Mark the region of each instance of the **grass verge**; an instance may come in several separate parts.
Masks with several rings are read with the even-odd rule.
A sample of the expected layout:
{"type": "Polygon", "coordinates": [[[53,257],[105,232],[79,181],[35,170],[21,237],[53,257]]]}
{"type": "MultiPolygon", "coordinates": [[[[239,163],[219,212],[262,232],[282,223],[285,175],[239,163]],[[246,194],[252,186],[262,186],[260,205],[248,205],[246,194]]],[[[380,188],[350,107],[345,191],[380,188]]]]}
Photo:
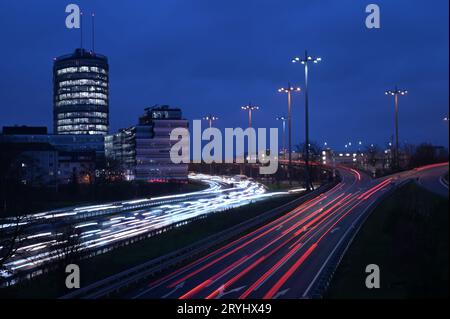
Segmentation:
{"type": "Polygon", "coordinates": [[[413,183],[408,183],[390,196],[378,206],[364,224],[346,253],[335,274],[325,297],[338,299],[345,298],[369,299],[374,298],[384,299],[413,298],[435,298],[448,297],[449,249],[449,200],[427,191],[413,183]],[[365,269],[368,264],[377,264],[380,269],[380,289],[368,289],[365,285],[366,276],[365,269]]]}

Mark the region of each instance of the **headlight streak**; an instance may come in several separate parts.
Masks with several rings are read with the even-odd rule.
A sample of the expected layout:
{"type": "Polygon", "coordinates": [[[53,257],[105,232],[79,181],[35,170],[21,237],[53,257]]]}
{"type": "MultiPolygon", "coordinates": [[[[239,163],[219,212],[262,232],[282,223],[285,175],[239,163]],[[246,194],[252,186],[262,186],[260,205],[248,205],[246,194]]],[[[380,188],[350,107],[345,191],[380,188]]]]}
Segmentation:
{"type": "MultiPolygon", "coordinates": [[[[79,236],[81,243],[81,251],[103,247],[108,247],[115,243],[140,236],[177,223],[182,223],[193,218],[242,206],[274,196],[286,195],[286,192],[267,193],[265,187],[255,182],[246,180],[236,180],[231,178],[198,174],[189,177],[194,180],[201,180],[209,185],[209,189],[195,192],[128,201],[113,204],[95,205],[72,208],[68,210],[58,210],[29,215],[36,220],[52,220],[62,217],[71,218],[76,223],[78,214],[96,211],[105,211],[123,208],[123,212],[112,212],[109,216],[104,214],[94,217],[95,221],[75,224],[75,228],[80,230],[79,236]],[[158,205],[147,209],[141,205],[155,202],[162,202],[158,205]],[[186,198],[186,200],[171,204],[169,200],[186,198]],[[137,209],[129,210],[129,205],[135,205],[137,209]],[[204,198],[205,195],[211,195],[211,198],[204,198]],[[198,200],[195,196],[201,196],[198,200]]],[[[27,253],[16,257],[5,266],[12,272],[23,269],[29,270],[46,263],[60,258],[61,247],[66,242],[60,239],[63,233],[42,232],[37,234],[30,234],[23,243],[21,248],[27,253]]],[[[2,224],[0,228],[9,226],[7,224],[2,224]]],[[[50,227],[56,227],[49,223],[50,227]]]]}
{"type": "MultiPolygon", "coordinates": [[[[246,252],[246,262],[253,262],[244,269],[239,269],[238,273],[207,296],[207,299],[220,297],[222,292],[258,265],[274,252],[285,245],[290,244],[288,252],[280,259],[262,276],[247,289],[239,298],[245,298],[254,290],[264,283],[268,278],[290,259],[294,259],[294,263],[289,268],[264,295],[264,299],[276,297],[276,294],[285,283],[309,257],[318,246],[322,239],[335,228],[337,224],[363,202],[374,194],[383,190],[389,185],[389,181],[377,185],[363,193],[359,191],[347,194],[343,193],[339,195],[324,206],[318,208],[288,229],[283,231],[270,242],[250,255],[246,252]],[[259,257],[258,253],[279,240],[286,236],[285,241],[275,249],[259,257]],[[322,236],[317,240],[317,234],[322,236]],[[291,240],[296,240],[292,245],[291,240]],[[319,226],[321,230],[316,232],[319,226]],[[303,254],[298,256],[299,251],[303,254]]],[[[175,280],[167,285],[169,289],[207,269],[220,261],[224,268],[228,266],[224,258],[239,251],[256,239],[253,238],[246,241],[241,240],[250,236],[246,235],[235,241],[241,245],[222,255],[218,253],[235,242],[225,246],[209,254],[205,257],[213,260],[199,268],[189,268],[195,264],[199,265],[200,259],[162,278],[155,283],[150,284],[149,287],[154,287],[165,282],[170,282],[170,276],[175,280]],[[180,278],[179,274],[186,270],[186,275],[180,278]]],[[[215,275],[195,286],[179,298],[192,298],[202,290],[210,285],[215,275]]],[[[255,236],[258,238],[275,229],[279,230],[278,226],[271,227],[271,223],[252,233],[255,234],[264,229],[267,231],[255,236]]],[[[241,267],[241,263],[225,268],[229,270],[241,267]]]]}

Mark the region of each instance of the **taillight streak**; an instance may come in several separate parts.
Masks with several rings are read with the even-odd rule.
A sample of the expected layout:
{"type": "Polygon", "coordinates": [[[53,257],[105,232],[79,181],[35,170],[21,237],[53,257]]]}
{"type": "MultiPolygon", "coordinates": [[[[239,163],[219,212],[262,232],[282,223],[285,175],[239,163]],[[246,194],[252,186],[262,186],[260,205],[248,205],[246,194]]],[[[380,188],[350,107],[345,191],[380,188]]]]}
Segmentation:
{"type": "Polygon", "coordinates": [[[376,185],[365,192],[358,197],[358,199],[366,199],[368,198],[379,189],[390,183],[392,179],[390,178],[376,185]]]}
{"type": "Polygon", "coordinates": [[[244,299],[259,286],[271,276],[272,276],[275,271],[283,264],[300,248],[301,244],[298,244],[285,255],[274,265],[267,271],[254,283],[238,298],[240,299],[244,299]]]}
{"type": "Polygon", "coordinates": [[[263,299],[271,299],[279,289],[290,277],[303,263],[314,250],[317,246],[316,242],[315,244],[311,245],[308,249],[289,269],[271,289],[264,295],[263,299]]]}
{"type": "MultiPolygon", "coordinates": [[[[322,194],[317,197],[309,200],[287,213],[268,224],[261,227],[255,230],[250,233],[245,235],[206,255],[195,261],[194,261],[159,279],[150,283],[148,286],[151,287],[155,287],[165,281],[172,277],[173,277],[198,264],[205,260],[209,259],[210,257],[223,251],[246,238],[251,236],[260,231],[264,229],[286,217],[290,214],[294,212],[294,215],[289,218],[288,220],[301,214],[305,210],[313,206],[322,200],[326,199],[327,195],[322,194]],[[301,209],[301,211],[298,210],[301,209]]],[[[335,188],[339,186],[339,184],[335,186],[335,188]]],[[[279,225],[271,229],[275,228],[279,227],[279,225]]]]}
{"type": "MultiPolygon", "coordinates": [[[[182,278],[168,286],[168,287],[172,288],[182,282],[198,273],[207,268],[218,261],[226,257],[240,249],[244,247],[243,244],[242,247],[238,247],[216,260],[204,266],[192,273],[182,278]]],[[[273,240],[268,243],[264,246],[246,258],[249,260],[282,238],[286,236],[289,233],[285,231],[279,236],[273,240]]],[[[288,238],[288,239],[269,252],[269,253],[263,256],[263,259],[257,259],[260,261],[258,263],[267,258],[277,251],[293,238],[288,238]]],[[[187,293],[188,296],[192,296],[208,286],[203,283],[202,283],[187,293]]],[[[349,194],[325,212],[327,213],[333,209],[339,204],[346,200],[346,199],[353,194],[349,194]]],[[[345,194],[341,194],[336,198],[331,201],[328,206],[340,198],[345,194]]],[[[220,292],[219,288],[212,296],[217,296],[220,292]]],[[[214,281],[214,277],[207,280],[211,283],[214,281]]],[[[303,211],[311,207],[311,205],[302,209],[303,211]]],[[[253,264],[248,267],[254,268],[257,265],[253,264]]],[[[270,229],[267,232],[272,230],[275,228],[279,228],[274,226],[270,229]]],[[[283,223],[288,221],[296,216],[292,216],[292,217],[285,221],[283,223]]],[[[233,263],[232,268],[238,266],[233,263]]],[[[262,236],[266,234],[266,232],[259,235],[262,236]]],[[[241,278],[246,272],[238,277],[241,278]]],[[[302,222],[308,219],[307,218],[300,221],[302,222]]],[[[296,229],[291,227],[289,230],[296,229]]],[[[260,237],[252,239],[255,240],[260,237]]]]}
{"type": "MultiPolygon", "coordinates": [[[[294,218],[316,204],[319,201],[324,199],[319,197],[316,202],[312,202],[311,204],[306,207],[304,207],[298,212],[287,219],[260,234],[237,247],[223,255],[210,262],[196,270],[190,273],[170,284],[167,288],[172,288],[202,271],[206,269],[227,257],[241,249],[247,246],[253,242],[264,236],[270,232],[294,218]]],[[[247,235],[236,240],[239,241],[249,236],[247,235]]],[[[216,252],[219,252],[224,249],[220,249],[216,252]]],[[[263,228],[267,226],[263,226],[263,228]]],[[[302,207],[303,205],[299,206],[302,207]]]]}
{"type": "Polygon", "coordinates": [[[299,239],[290,246],[290,248],[299,242],[304,240],[306,236],[310,234],[311,232],[324,224],[331,218],[350,207],[353,203],[354,203],[358,200],[355,195],[345,203],[344,206],[340,207],[331,214],[330,214],[324,218],[318,223],[314,226],[306,231],[299,239]]]}
{"type": "MultiPolygon", "coordinates": [[[[283,235],[284,234],[291,232],[292,230],[297,228],[305,222],[312,218],[324,210],[324,207],[321,207],[310,214],[303,218],[287,229],[283,231],[283,235]]],[[[327,203],[325,207],[331,205],[338,200],[343,196],[344,196],[344,193],[341,194],[334,199],[327,203]]]]}
{"type": "Polygon", "coordinates": [[[329,227],[319,238],[300,258],[281,278],[269,291],[262,299],[269,299],[273,297],[276,293],[282,286],[290,277],[301,265],[308,257],[311,253],[319,244],[328,233],[344,218],[364,201],[371,196],[385,187],[390,181],[390,179],[374,187],[369,190],[370,194],[363,197],[358,196],[358,202],[354,206],[350,208],[329,227]]]}
{"type": "MultiPolygon", "coordinates": [[[[344,204],[344,203],[348,198],[352,196],[352,194],[349,194],[343,198],[332,206],[317,216],[313,219],[308,222],[307,224],[302,226],[302,228],[306,229],[318,221],[323,217],[334,210],[336,208],[340,205],[344,204]]],[[[296,236],[303,232],[303,230],[301,229],[294,234],[296,236]]]]}
{"type": "Polygon", "coordinates": [[[187,299],[191,298],[202,289],[207,287],[213,283],[218,279],[232,270],[243,262],[248,256],[244,256],[227,267],[226,267],[210,278],[200,284],[183,295],[178,299],[187,299]]]}

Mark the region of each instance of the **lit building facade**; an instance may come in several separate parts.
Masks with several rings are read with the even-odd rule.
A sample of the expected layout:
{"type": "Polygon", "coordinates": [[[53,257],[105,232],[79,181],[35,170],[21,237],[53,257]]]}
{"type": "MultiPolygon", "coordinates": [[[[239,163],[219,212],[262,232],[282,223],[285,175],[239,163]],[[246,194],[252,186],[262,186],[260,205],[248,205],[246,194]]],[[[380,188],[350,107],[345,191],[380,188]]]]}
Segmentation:
{"type": "Polygon", "coordinates": [[[121,172],[122,178],[126,180],[130,180],[134,179],[135,155],[135,131],[134,127],[124,129],[120,129],[117,133],[110,135],[105,136],[105,155],[108,162],[117,169],[121,172]]]}
{"type": "Polygon", "coordinates": [[[170,135],[171,131],[176,128],[188,128],[188,121],[182,118],[182,113],[180,109],[176,108],[171,108],[165,105],[146,108],[144,115],[139,118],[139,124],[133,127],[121,130],[116,134],[107,136],[105,140],[105,147],[107,158],[119,161],[122,167],[126,179],[128,179],[151,182],[182,182],[187,181],[188,169],[188,164],[175,164],[171,161],[170,154],[170,149],[178,141],[170,141],[170,135]]]}
{"type": "Polygon", "coordinates": [[[108,134],[109,120],[109,67],[107,58],[105,56],[82,49],[76,49],[73,54],[61,56],[55,59],[53,69],[54,134],[99,134],[104,135],[108,134]]]}

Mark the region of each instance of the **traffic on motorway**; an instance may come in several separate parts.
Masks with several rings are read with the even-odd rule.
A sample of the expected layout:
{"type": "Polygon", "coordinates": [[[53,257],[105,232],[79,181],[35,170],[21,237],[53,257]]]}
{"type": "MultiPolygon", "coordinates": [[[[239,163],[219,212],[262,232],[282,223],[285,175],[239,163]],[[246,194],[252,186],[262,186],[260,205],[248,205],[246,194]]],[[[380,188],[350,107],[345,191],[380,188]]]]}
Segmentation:
{"type": "Polygon", "coordinates": [[[312,298],[320,294],[334,267],[362,223],[376,203],[388,192],[409,179],[423,178],[440,167],[427,167],[421,169],[373,180],[363,174],[351,169],[341,168],[342,182],[330,190],[302,204],[273,221],[231,242],[226,244],[180,268],[171,271],[165,275],[151,280],[143,280],[141,285],[124,297],[131,298],[213,299],[219,298],[234,299],[271,299],[312,298]]]}
{"type": "MultiPolygon", "coordinates": [[[[41,273],[43,266],[62,257],[70,251],[66,246],[70,243],[75,246],[81,252],[90,252],[94,255],[105,252],[137,238],[149,237],[154,235],[171,225],[180,225],[194,218],[240,206],[269,197],[287,194],[286,192],[267,192],[266,188],[261,184],[241,176],[229,177],[198,174],[191,174],[188,178],[207,184],[207,189],[195,192],[97,205],[74,207],[29,215],[16,223],[14,218],[0,220],[0,230],[20,226],[24,226],[24,233],[21,237],[19,245],[15,255],[5,264],[6,270],[0,274],[3,278],[14,278],[14,274],[23,273],[30,275],[37,275],[41,273]]],[[[10,280],[9,284],[15,282],[10,280]]]]}

